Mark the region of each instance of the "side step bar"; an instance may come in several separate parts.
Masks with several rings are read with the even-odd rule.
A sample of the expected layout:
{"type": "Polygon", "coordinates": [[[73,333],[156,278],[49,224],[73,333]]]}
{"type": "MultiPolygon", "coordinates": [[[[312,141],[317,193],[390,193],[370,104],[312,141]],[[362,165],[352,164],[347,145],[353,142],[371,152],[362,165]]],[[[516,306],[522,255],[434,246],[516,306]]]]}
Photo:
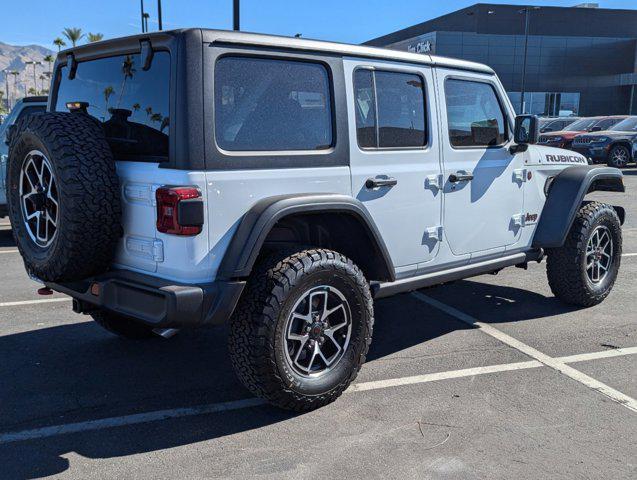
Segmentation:
{"type": "Polygon", "coordinates": [[[543,249],[538,249],[527,252],[467,265],[447,270],[432,272],[418,276],[397,280],[393,282],[377,283],[372,284],[372,294],[375,299],[390,296],[399,293],[407,292],[439,284],[471,277],[497,271],[503,268],[518,265],[525,264],[530,261],[535,261],[540,262],[544,255],[543,249]]]}

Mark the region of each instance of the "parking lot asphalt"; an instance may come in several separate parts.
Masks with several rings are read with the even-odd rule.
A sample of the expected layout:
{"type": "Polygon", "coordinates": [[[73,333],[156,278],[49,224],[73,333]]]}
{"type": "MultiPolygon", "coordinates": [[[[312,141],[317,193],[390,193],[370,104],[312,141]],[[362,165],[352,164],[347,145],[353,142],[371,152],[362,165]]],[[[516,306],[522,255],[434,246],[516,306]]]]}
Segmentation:
{"type": "Polygon", "coordinates": [[[0,478],[248,478],[439,478],[444,479],[637,478],[637,198],[637,169],[626,169],[626,194],[597,194],[593,197],[627,208],[622,264],[618,282],[606,302],[589,309],[576,309],[558,302],[548,289],[544,264],[531,264],[527,271],[515,269],[376,301],[376,327],[368,359],[354,385],[336,403],[307,414],[287,413],[253,400],[234,377],[226,351],[226,328],[181,332],[171,339],[139,343],[122,341],[108,334],[86,317],[71,313],[70,302],[61,295],[37,297],[37,284],[27,278],[5,222],[0,229],[0,478]]]}

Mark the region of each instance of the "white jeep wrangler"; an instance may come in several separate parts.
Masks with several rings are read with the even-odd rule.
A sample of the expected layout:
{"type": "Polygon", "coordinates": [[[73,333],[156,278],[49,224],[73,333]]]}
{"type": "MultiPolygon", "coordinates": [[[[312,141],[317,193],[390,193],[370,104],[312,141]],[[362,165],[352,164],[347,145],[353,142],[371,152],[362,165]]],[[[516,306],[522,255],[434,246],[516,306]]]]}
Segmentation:
{"type": "Polygon", "coordinates": [[[611,292],[621,262],[623,209],[583,199],[593,190],[624,191],[621,171],[589,165],[583,155],[536,145],[537,118],[516,115],[496,74],[485,65],[425,55],[299,39],[197,29],[189,29],[128,37],[77,47],[59,54],[47,113],[26,117],[11,131],[7,180],[13,233],[29,273],[50,288],[72,296],[74,311],[89,314],[103,327],[124,337],[141,339],[181,328],[229,323],[229,351],[237,374],[250,391],[284,408],[307,411],[336,399],[357,375],[371,342],[374,313],[373,299],[547,259],[548,281],[556,297],[581,307],[599,303],[611,292]]]}

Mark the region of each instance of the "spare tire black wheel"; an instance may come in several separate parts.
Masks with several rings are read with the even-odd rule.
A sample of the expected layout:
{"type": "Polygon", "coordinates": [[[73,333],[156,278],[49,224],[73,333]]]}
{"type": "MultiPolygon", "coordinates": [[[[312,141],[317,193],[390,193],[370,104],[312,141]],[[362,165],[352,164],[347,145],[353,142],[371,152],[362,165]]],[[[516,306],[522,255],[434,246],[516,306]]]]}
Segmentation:
{"type": "Polygon", "coordinates": [[[79,113],[60,113],[32,114],[20,120],[10,133],[7,178],[9,213],[15,241],[24,260],[27,271],[40,279],[53,282],[78,280],[103,272],[111,262],[122,231],[119,183],[112,154],[101,127],[92,117],[79,113]]]}

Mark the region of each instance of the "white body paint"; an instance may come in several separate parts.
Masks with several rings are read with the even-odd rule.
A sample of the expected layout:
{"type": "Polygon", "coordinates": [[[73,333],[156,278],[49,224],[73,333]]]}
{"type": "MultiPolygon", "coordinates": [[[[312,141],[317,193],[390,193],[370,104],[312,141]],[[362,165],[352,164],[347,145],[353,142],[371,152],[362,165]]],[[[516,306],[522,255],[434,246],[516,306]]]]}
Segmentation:
{"type": "Polygon", "coordinates": [[[222,258],[242,217],[258,200],[275,195],[299,193],[334,193],[350,195],[364,203],[383,238],[395,267],[397,279],[429,272],[459,267],[528,250],[545,201],[544,187],[546,180],[568,166],[587,163],[584,157],[574,152],[533,145],[525,152],[513,154],[508,151],[513,140],[498,148],[453,149],[449,143],[443,83],[448,76],[490,83],[494,87],[506,113],[509,131],[513,130],[514,111],[502,86],[496,76],[419,64],[344,57],[345,86],[347,96],[350,135],[349,166],[320,168],[189,171],[165,169],[151,163],[117,162],[122,188],[124,236],[119,245],[115,266],[185,283],[210,282],[214,280],[222,258]],[[429,147],[417,150],[363,151],[357,145],[355,124],[352,73],[358,66],[417,73],[424,79],[427,104],[429,147]],[[162,185],[195,185],[201,190],[204,201],[205,223],[203,232],[195,237],[183,237],[158,233],[156,228],[155,189],[162,185]],[[364,187],[365,180],[378,174],[397,178],[398,184],[383,195],[376,195],[364,187]],[[462,187],[455,187],[445,180],[459,170],[471,171],[475,178],[462,187]]]}

